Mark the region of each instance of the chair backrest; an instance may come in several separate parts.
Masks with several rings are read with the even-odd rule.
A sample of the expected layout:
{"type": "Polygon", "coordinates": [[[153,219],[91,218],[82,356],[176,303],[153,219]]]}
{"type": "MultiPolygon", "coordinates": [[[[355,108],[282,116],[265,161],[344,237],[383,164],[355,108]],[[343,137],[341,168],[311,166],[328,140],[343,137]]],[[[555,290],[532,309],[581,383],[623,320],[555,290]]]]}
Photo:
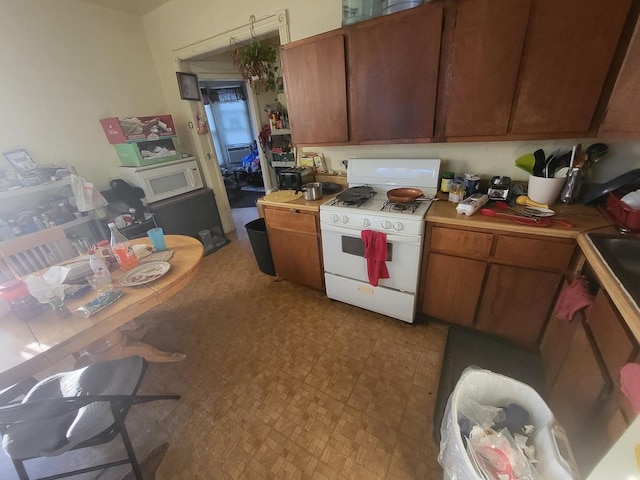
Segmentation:
{"type": "Polygon", "coordinates": [[[8,269],[12,269],[21,276],[43,269],[71,258],[77,255],[70,241],[66,236],[63,227],[58,226],[49,229],[43,230],[2,242],[0,249],[4,265],[0,266],[0,271],[6,274],[8,269]]]}

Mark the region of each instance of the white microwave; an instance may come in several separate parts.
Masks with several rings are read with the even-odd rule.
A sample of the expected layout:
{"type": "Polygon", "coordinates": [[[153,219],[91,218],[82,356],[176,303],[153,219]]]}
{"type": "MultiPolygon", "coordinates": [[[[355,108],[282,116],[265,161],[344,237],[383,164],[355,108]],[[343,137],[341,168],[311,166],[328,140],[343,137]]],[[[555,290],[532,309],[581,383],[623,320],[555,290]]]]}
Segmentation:
{"type": "Polygon", "coordinates": [[[130,184],[141,188],[144,192],[147,203],[151,203],[202,188],[203,183],[197,161],[193,156],[183,159],[159,164],[137,167],[119,167],[121,177],[130,184]]]}

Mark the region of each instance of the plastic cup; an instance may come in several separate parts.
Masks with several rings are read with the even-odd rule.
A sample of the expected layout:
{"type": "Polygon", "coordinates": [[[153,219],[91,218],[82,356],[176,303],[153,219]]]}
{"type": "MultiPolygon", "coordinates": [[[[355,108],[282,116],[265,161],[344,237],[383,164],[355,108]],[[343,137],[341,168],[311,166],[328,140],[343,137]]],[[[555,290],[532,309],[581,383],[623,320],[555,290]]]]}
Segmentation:
{"type": "Polygon", "coordinates": [[[91,246],[88,239],[86,238],[79,238],[72,241],[72,244],[76,251],[77,251],[78,255],[82,256],[87,255],[87,253],[91,246]]]}
{"type": "Polygon", "coordinates": [[[555,203],[565,184],[567,178],[552,178],[538,177],[529,175],[528,190],[527,196],[535,202],[547,205],[551,205],[555,203]]]}
{"type": "Polygon", "coordinates": [[[165,238],[164,237],[163,230],[160,226],[147,231],[147,234],[151,240],[152,244],[156,251],[161,252],[166,250],[165,238]]]}

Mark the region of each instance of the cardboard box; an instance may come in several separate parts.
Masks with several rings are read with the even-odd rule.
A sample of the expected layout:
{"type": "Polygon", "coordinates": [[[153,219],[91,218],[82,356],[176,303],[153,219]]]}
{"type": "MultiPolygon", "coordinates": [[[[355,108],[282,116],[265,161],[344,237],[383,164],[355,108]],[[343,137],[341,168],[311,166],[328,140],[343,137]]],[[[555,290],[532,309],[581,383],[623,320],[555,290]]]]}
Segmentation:
{"type": "Polygon", "coordinates": [[[116,117],[101,119],[100,122],[110,144],[122,144],[130,141],[145,140],[157,140],[161,137],[172,136],[176,135],[173,121],[171,115],[157,115],[159,116],[137,117],[122,118],[116,117]]]}
{"type": "Polygon", "coordinates": [[[144,140],[135,142],[116,144],[115,147],[122,166],[146,166],[176,160],[182,158],[182,154],[177,137],[171,137],[153,141],[144,140]]]}

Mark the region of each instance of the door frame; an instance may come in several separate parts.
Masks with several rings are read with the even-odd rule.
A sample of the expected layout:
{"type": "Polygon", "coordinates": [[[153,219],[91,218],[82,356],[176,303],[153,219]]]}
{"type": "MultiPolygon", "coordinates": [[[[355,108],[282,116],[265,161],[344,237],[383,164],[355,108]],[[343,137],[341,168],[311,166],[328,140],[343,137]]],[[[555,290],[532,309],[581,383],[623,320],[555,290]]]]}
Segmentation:
{"type": "MultiPolygon", "coordinates": [[[[243,80],[238,72],[199,71],[197,61],[207,57],[228,51],[232,40],[238,43],[249,40],[253,37],[258,37],[278,33],[280,46],[290,42],[289,22],[287,9],[282,9],[273,14],[257,20],[252,15],[249,23],[206,39],[173,50],[177,71],[186,71],[198,74],[199,80],[213,81],[218,80],[243,80]]],[[[221,171],[218,165],[218,161],[210,134],[199,136],[190,121],[191,136],[199,157],[206,184],[210,186],[216,195],[218,207],[225,232],[234,231],[235,227],[221,171]],[[211,160],[205,163],[204,159],[211,160]]],[[[245,82],[248,93],[247,101],[251,120],[254,131],[258,136],[261,129],[257,98],[249,83],[245,82]]],[[[204,115],[204,108],[201,102],[183,102],[186,118],[196,118],[197,113],[204,115]]],[[[268,168],[262,168],[263,181],[266,189],[272,188],[272,182],[268,168]]],[[[257,137],[255,139],[261,151],[261,158],[266,158],[257,137]]]]}

